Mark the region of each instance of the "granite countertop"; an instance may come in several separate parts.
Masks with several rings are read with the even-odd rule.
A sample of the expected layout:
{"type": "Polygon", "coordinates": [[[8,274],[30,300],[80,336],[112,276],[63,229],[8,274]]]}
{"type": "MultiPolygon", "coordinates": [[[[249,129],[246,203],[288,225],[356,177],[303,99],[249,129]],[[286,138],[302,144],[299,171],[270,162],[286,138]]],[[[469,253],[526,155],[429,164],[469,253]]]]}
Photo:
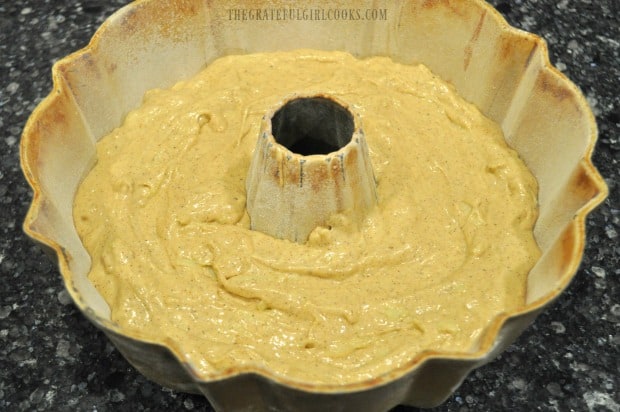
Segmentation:
{"type": "MultiPolygon", "coordinates": [[[[14,0],[0,3],[0,232],[0,411],[53,410],[108,411],[212,410],[204,398],[168,390],[148,381],[127,363],[102,333],[89,323],[73,305],[63,286],[56,265],[22,233],[21,225],[31,198],[31,192],[20,171],[19,160],[20,135],[27,117],[51,88],[50,68],[54,61],[84,46],[103,19],[127,1],[14,0]]],[[[594,161],[608,183],[611,195],[589,218],[587,224],[588,241],[581,268],[567,291],[511,346],[493,362],[473,372],[451,398],[435,411],[620,411],[620,208],[618,186],[620,179],[619,151],[620,141],[620,3],[616,0],[495,0],[491,1],[511,24],[543,36],[549,44],[552,62],[582,89],[597,118],[600,134],[594,161]]],[[[413,408],[397,407],[397,411],[409,411],[413,408]]]]}

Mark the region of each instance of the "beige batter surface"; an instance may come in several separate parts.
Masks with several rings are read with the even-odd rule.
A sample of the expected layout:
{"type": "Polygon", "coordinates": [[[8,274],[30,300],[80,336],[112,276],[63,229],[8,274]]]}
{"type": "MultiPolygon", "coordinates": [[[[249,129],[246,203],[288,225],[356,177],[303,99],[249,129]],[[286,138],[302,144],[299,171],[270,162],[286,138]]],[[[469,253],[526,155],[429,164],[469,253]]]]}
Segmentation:
{"type": "Polygon", "coordinates": [[[399,65],[382,56],[359,61],[347,53],[302,50],[294,52],[230,56],[215,61],[193,79],[176,84],[172,89],[148,91],[141,107],[128,115],[123,125],[97,143],[98,163],[84,180],[75,199],[74,220],[92,260],[90,279],[112,308],[112,318],[130,334],[176,342],[199,372],[208,377],[235,366],[264,369],[288,378],[309,383],[348,383],[371,379],[407,363],[425,350],[466,352],[473,349],[494,316],[523,306],[527,273],[540,255],[531,232],[537,215],[537,183],[513,150],[507,147],[499,128],[424,66],[399,65]],[[346,102],[361,115],[378,184],[379,205],[356,230],[345,213],[333,216],[328,227],[317,228],[306,244],[298,244],[250,231],[245,205],[245,178],[263,114],[293,92],[330,94],[346,102]]]}

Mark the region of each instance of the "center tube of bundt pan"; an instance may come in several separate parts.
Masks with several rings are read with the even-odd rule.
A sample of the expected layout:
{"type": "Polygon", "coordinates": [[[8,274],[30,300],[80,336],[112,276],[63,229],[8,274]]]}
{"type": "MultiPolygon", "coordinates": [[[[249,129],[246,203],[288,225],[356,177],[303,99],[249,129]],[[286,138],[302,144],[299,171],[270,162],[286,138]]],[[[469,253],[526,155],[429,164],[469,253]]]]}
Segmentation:
{"type": "Polygon", "coordinates": [[[265,114],[246,181],[247,202],[246,206],[251,222],[251,228],[277,238],[304,243],[315,228],[325,225],[330,216],[343,212],[359,223],[377,202],[376,184],[366,141],[359,116],[351,111],[350,106],[332,97],[324,95],[300,96],[296,94],[265,114]]]}

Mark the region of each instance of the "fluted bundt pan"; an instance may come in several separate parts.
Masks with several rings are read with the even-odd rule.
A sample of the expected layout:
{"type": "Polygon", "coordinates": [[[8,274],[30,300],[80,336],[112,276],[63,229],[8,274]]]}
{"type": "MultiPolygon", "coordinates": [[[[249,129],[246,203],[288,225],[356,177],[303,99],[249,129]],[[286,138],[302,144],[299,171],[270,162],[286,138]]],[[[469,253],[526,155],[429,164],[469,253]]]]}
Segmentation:
{"type": "MultiPolygon", "coordinates": [[[[35,195],[23,227],[28,235],[48,247],[57,258],[62,277],[76,305],[95,325],[104,331],[130,363],[152,380],[179,390],[204,394],[217,410],[373,411],[386,410],[398,404],[430,407],[443,402],[472,369],[488,362],[510,344],[537,315],[564,290],[577,271],[584,249],[586,215],[606,198],[607,188],[590,160],[597,136],[595,120],[581,92],[549,62],[544,40],[509,26],[492,7],[480,0],[462,1],[417,0],[388,2],[343,0],[337,3],[338,9],[376,10],[376,20],[309,20],[290,13],[290,18],[268,21],[245,18],[234,10],[249,9],[243,2],[214,2],[203,0],[142,0],[124,7],[104,23],[87,47],[57,62],[53,69],[54,90],[34,111],[26,126],[21,143],[21,165],[35,195]],[[95,142],[121,123],[124,115],[139,105],[146,90],[167,87],[194,74],[215,59],[226,54],[299,49],[345,50],[359,57],[386,55],[401,63],[423,63],[443,79],[452,83],[463,97],[477,105],[484,114],[500,125],[509,144],[519,153],[538,181],[540,213],[534,233],[543,255],[528,276],[526,303],[520,311],[501,315],[489,325],[477,349],[469,353],[425,352],[398,369],[375,379],[347,385],[319,385],[294,383],[267,370],[231,368],[208,378],[197,373],[175,342],[153,341],[136,334],[129,335],[110,320],[110,308],[87,278],[90,259],[78,236],[72,220],[72,203],[79,183],[95,161],[95,142]]],[[[290,2],[281,0],[255,0],[251,9],[289,10],[290,2]]],[[[303,9],[335,9],[333,1],[314,0],[303,9]]],[[[349,150],[363,150],[353,139],[335,151],[344,158],[349,150]]],[[[268,182],[247,183],[252,196],[260,197],[268,182]]],[[[300,227],[297,233],[281,233],[282,237],[301,240],[308,232],[300,227]]],[[[373,186],[365,182],[368,207],[373,207],[373,186]]],[[[256,226],[265,230],[260,210],[254,209],[256,226]]],[[[279,153],[259,144],[259,150],[276,157],[279,153]]],[[[363,135],[355,125],[352,132],[363,141],[363,135]]],[[[362,163],[353,166],[358,173],[367,167],[362,163]]],[[[267,129],[265,142],[274,137],[267,129]]]]}

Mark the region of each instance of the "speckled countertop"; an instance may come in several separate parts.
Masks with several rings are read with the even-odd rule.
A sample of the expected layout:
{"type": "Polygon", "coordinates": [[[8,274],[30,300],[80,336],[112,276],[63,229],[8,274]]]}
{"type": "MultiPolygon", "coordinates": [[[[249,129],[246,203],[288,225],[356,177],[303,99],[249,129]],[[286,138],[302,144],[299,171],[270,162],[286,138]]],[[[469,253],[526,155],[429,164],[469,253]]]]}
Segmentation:
{"type": "MultiPolygon", "coordinates": [[[[128,364],[102,334],[85,319],[72,304],[54,264],[22,234],[21,225],[32,195],[19,168],[19,138],[27,117],[51,88],[50,68],[54,61],[84,46],[103,19],[127,1],[16,0],[0,1],[0,411],[63,410],[77,411],[212,410],[204,398],[168,390],[146,380],[128,364]]],[[[494,0],[494,4],[513,25],[543,36],[548,41],[553,63],[582,88],[597,117],[601,137],[593,160],[608,182],[611,196],[587,219],[588,242],[581,268],[568,290],[505,352],[493,362],[473,372],[451,398],[435,411],[620,411],[620,207],[618,186],[620,182],[620,2],[616,0],[494,0]]],[[[414,409],[398,407],[401,412],[414,409]]]]}

